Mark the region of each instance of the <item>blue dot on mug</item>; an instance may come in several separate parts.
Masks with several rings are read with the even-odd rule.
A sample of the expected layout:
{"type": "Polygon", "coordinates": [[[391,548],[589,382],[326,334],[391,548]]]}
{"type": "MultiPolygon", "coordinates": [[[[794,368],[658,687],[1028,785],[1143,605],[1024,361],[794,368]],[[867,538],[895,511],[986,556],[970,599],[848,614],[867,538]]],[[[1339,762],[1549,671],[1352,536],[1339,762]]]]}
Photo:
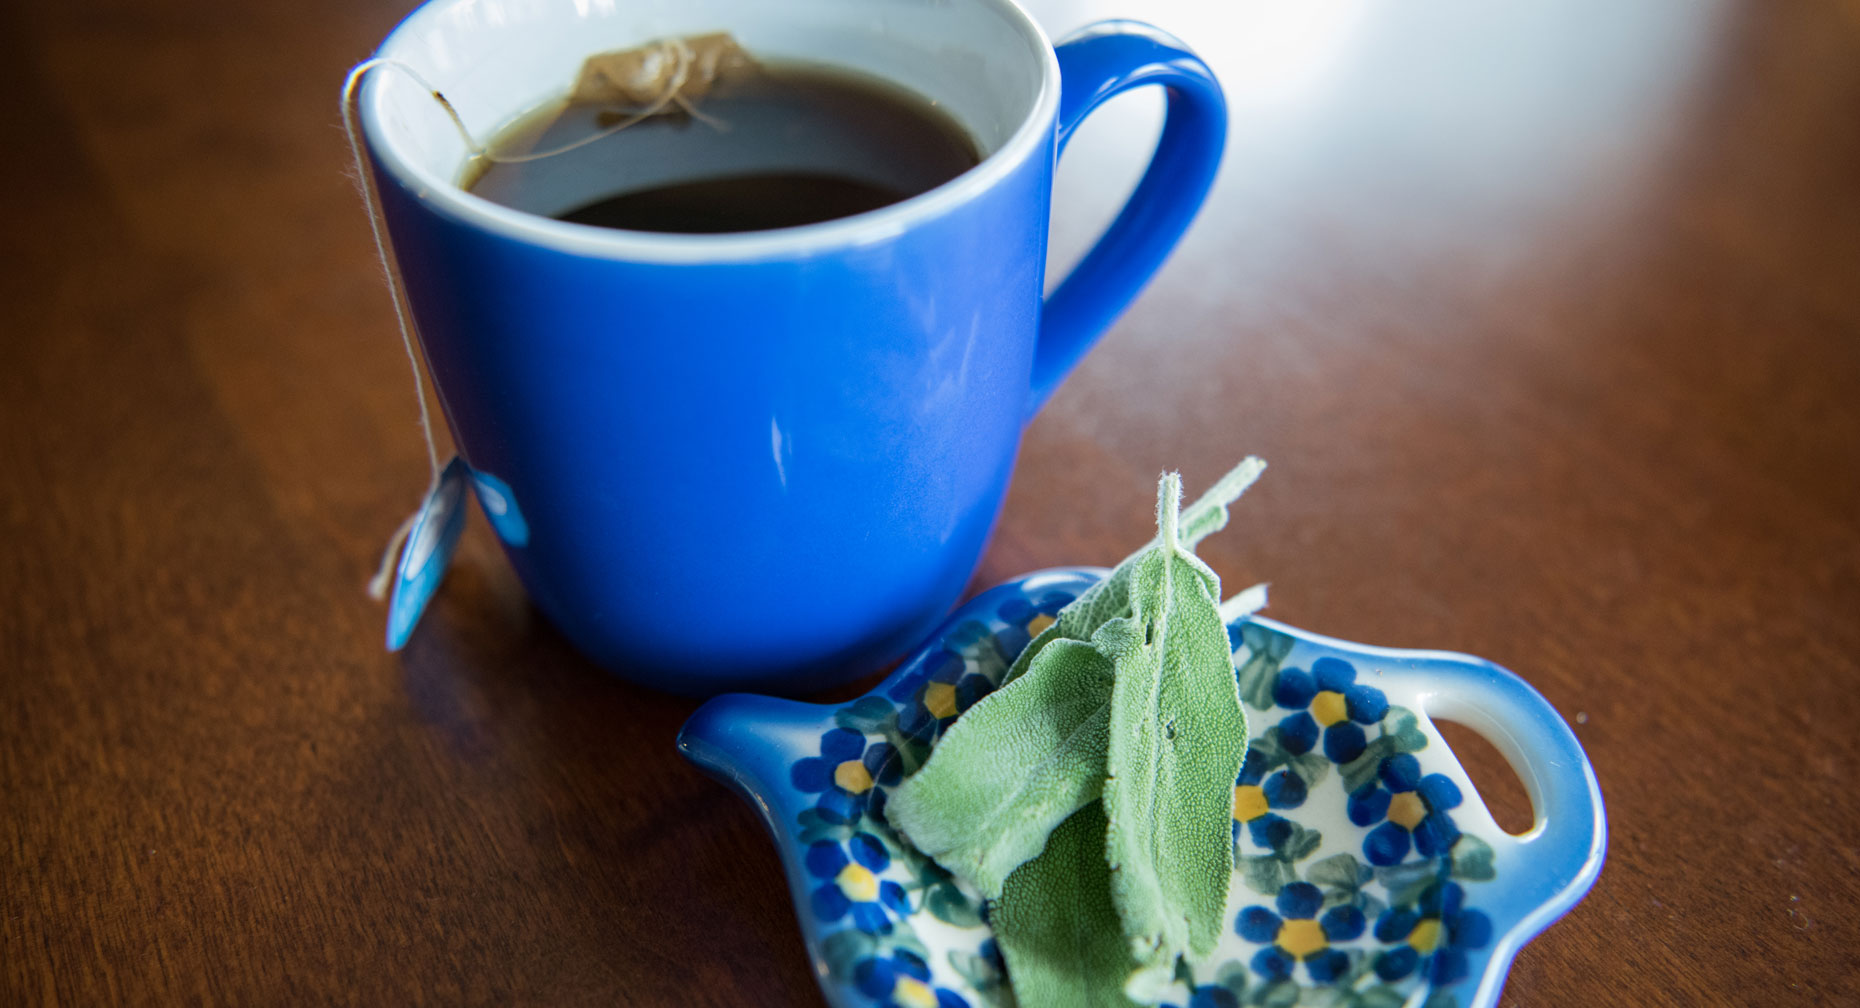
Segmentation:
{"type": "Polygon", "coordinates": [[[512,547],[525,547],[529,540],[529,527],[508,485],[501,479],[485,471],[472,469],[471,476],[479,501],[492,527],[503,542],[512,547]]]}

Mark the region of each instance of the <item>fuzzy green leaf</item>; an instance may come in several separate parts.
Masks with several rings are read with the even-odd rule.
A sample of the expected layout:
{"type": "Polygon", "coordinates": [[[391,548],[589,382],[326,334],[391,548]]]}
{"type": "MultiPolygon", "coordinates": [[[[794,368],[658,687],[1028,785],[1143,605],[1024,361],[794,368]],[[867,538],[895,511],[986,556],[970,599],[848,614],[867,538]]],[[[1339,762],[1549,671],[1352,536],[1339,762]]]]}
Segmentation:
{"type": "Polygon", "coordinates": [[[1050,834],[1043,852],[1010,875],[990,918],[1007,965],[1017,1003],[1023,1008],[1131,1008],[1132,1003],[1122,989],[1135,964],[1130,957],[1110,894],[1110,870],[1104,858],[1105,815],[1101,803],[1095,801],[1075,813],[1050,834]]]}
{"type": "Polygon", "coordinates": [[[1084,641],[1062,640],[1043,650],[1028,674],[982,699],[952,725],[921,770],[901,783],[887,801],[886,816],[919,849],[989,898],[997,897],[1009,872],[1040,853],[1054,827],[1098,797],[1105,778],[1112,663],[1084,641]]]}
{"type": "Polygon", "coordinates": [[[1108,825],[1105,853],[1112,870],[1112,895],[1133,953],[1146,970],[1173,970],[1177,957],[1209,955],[1222,931],[1224,904],[1234,865],[1231,839],[1232,791],[1247,745],[1246,717],[1239,700],[1225,629],[1218,614],[1219,578],[1183,547],[1178,532],[1179,477],[1168,473],[1159,489],[1160,543],[1139,559],[1128,589],[1133,618],[1110,620],[1095,633],[1092,643],[1115,664],[1108,759],[1112,774],[1102,789],[1108,825]]]}
{"type": "MultiPolygon", "coordinates": [[[[1129,615],[1128,587],[1139,560],[1159,544],[1154,539],[1117,565],[1104,579],[1090,586],[1059,613],[1055,621],[1029,643],[1008,670],[1002,682],[1011,682],[1025,673],[1040,650],[1056,639],[1087,641],[1109,620],[1129,615]]],[[[1192,550],[1201,539],[1224,528],[1229,519],[1228,505],[1239,498],[1267,467],[1261,459],[1248,456],[1180,513],[1179,540],[1185,549],[1192,550]]]]}

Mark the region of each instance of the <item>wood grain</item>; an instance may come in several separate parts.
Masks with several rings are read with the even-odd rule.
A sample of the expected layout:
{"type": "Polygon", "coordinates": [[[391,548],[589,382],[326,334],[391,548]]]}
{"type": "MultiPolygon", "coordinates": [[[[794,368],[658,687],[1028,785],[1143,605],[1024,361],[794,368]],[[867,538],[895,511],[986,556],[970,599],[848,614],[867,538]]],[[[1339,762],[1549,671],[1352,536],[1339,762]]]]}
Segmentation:
{"type": "MultiPolygon", "coordinates": [[[[1469,650],[1517,669],[1571,719],[1596,765],[1612,816],[1609,864],[1590,898],[1518,957],[1506,1006],[1837,1004],[1860,990],[1860,806],[1860,184],[1860,9],[1849,3],[1213,4],[1046,0],[1033,8],[1055,34],[1099,16],[1139,13],[1201,47],[1235,94],[1230,160],[1207,210],[1177,256],[1029,429],[1014,487],[976,587],[1042,566],[1113,561],[1146,535],[1154,474],[1179,467],[1193,490],[1251,451],[1274,466],[1205,555],[1230,581],[1270,580],[1277,618],[1349,640],[1469,650]]],[[[410,648],[381,651],[382,611],[361,593],[382,541],[423,485],[424,453],[335,112],[336,85],[408,3],[7,2],[0,6],[0,221],[0,1004],[817,1004],[776,857],[749,809],[675,756],[671,738],[692,704],[619,684],[581,659],[530,609],[481,522],[410,648]]],[[[1061,262],[1086,242],[1136,173],[1156,107],[1132,96],[1081,133],[1063,168],[1054,240],[1061,262]]]]}

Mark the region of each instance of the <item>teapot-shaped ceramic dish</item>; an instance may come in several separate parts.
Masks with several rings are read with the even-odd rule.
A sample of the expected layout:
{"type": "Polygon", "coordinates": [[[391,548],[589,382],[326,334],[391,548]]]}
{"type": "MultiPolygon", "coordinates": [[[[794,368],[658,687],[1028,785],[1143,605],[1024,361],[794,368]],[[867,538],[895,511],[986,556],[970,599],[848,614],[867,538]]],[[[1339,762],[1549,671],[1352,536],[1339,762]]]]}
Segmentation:
{"type": "MultiPolygon", "coordinates": [[[[1450,653],[1366,647],[1316,635],[1253,616],[1229,626],[1237,683],[1253,732],[1233,803],[1235,864],[1222,941],[1166,1003],[1182,1008],[1313,1005],[1364,1008],[1489,1008],[1518,949],[1581,899],[1600,873],[1606,842],[1604,811],[1595,775],[1572,732],[1547,701],[1516,675],[1480,659],[1450,653]],[[1535,807],[1535,824],[1520,836],[1500,830],[1429,715],[1464,723],[1491,741],[1517,771],[1535,807]]],[[[982,901],[888,827],[883,808],[891,788],[924,761],[949,723],[994,688],[1021,649],[1104,570],[1071,567],[1034,573],[991,589],[961,607],[921,649],[871,692],[846,704],[823,706],[742,694],[718,697],[696,711],[679,734],[685,756],[742,793],[760,811],[780,850],[806,944],[827,1001],[834,1008],[1003,1008],[1013,1003],[982,901]]]]}

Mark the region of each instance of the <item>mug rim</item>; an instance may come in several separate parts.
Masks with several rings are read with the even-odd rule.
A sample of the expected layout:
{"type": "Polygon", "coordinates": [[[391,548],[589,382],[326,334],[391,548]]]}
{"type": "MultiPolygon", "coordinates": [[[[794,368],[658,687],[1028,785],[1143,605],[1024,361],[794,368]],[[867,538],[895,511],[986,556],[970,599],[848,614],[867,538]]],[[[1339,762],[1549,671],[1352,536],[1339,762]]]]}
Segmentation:
{"type": "MultiPolygon", "coordinates": [[[[562,221],[508,207],[477,195],[403,156],[380,126],[382,96],[372,73],[363,81],[357,103],[365,146],[378,167],[434,212],[507,239],[570,254],[623,261],[675,263],[736,261],[807,255],[887,241],[966,204],[1014,172],[1029,156],[1050,143],[1059,100],[1059,66],[1053,44],[1034,19],[1014,0],[972,0],[1001,12],[1030,45],[1041,65],[1039,90],[1029,111],[999,148],[948,182],[876,210],[801,226],[757,231],[699,234],[633,231],[562,221]]],[[[373,53],[376,58],[396,59],[396,49],[421,30],[417,22],[435,10],[474,0],[427,0],[395,26],[373,53]]]]}

